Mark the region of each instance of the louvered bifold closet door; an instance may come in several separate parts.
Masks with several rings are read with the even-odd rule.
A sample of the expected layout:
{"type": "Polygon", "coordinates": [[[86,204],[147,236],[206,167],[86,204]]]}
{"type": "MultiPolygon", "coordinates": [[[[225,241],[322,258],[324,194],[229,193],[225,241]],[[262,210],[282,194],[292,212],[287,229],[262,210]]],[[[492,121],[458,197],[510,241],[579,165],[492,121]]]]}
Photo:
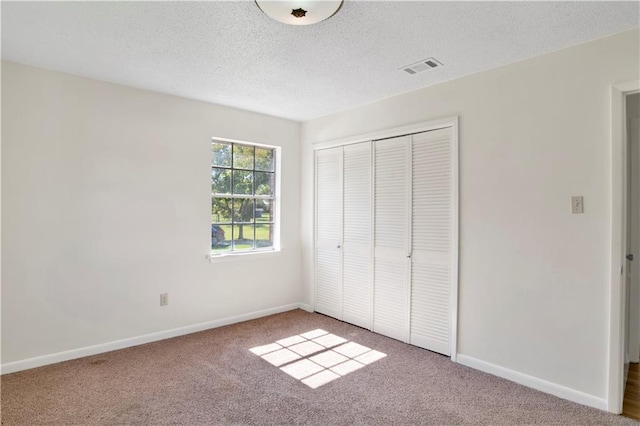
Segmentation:
{"type": "Polygon", "coordinates": [[[374,142],[374,223],[374,298],[373,331],[403,341],[407,341],[409,328],[408,319],[409,307],[408,300],[408,249],[409,229],[408,222],[409,200],[409,160],[410,136],[406,136],[374,142]]]}
{"type": "Polygon", "coordinates": [[[371,142],[345,146],[343,161],[343,311],[343,320],[351,323],[371,330],[371,315],[372,295],[371,260],[372,240],[371,229],[371,142]]]}
{"type": "Polygon", "coordinates": [[[451,165],[452,153],[452,129],[448,128],[413,135],[412,150],[412,235],[411,308],[410,343],[446,355],[450,355],[451,300],[452,218],[452,169],[451,165]]]}
{"type": "Polygon", "coordinates": [[[342,263],[341,248],[342,226],[342,147],[316,151],[316,240],[315,283],[315,311],[337,318],[342,320],[342,263]]]}

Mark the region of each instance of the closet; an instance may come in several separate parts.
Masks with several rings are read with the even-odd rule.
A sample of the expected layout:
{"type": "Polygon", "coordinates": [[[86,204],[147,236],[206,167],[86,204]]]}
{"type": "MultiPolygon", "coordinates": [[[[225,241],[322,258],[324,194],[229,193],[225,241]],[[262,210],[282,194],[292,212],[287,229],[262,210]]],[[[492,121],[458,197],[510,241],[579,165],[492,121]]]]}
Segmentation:
{"type": "Polygon", "coordinates": [[[452,353],[457,297],[457,142],[454,137],[454,126],[434,130],[316,150],[315,167],[315,311],[322,313],[396,339],[447,355],[452,353]]]}

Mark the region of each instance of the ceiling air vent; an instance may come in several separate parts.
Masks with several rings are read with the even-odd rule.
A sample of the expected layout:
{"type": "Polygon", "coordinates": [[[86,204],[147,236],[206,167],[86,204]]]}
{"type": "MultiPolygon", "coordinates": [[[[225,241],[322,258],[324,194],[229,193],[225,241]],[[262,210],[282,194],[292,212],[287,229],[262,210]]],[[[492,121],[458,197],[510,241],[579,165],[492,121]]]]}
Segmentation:
{"type": "Polygon", "coordinates": [[[403,67],[400,69],[412,75],[423,71],[435,68],[442,67],[442,63],[439,62],[433,58],[428,58],[417,62],[403,67]]]}

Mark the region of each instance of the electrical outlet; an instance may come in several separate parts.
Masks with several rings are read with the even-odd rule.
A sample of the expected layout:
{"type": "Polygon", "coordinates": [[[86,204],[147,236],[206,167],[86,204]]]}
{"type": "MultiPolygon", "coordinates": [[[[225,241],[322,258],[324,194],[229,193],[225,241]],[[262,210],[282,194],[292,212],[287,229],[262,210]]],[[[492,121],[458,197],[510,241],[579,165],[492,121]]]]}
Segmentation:
{"type": "Polygon", "coordinates": [[[164,294],[160,294],[160,306],[167,306],[168,304],[168,293],[162,293],[164,294]]]}

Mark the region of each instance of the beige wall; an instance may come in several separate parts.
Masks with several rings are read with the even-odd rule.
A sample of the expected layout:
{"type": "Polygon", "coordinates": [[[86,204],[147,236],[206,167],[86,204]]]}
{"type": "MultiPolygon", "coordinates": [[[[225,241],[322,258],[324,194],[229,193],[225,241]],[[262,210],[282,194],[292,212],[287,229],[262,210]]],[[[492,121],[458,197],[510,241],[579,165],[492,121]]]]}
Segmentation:
{"type": "Polygon", "coordinates": [[[611,83],[639,79],[639,32],[635,30],[303,123],[295,122],[10,63],[2,62],[2,365],[30,359],[278,307],[311,302],[312,252],[313,144],[453,115],[460,116],[460,285],[458,347],[460,355],[586,395],[586,403],[606,399],[610,236],[609,100],[611,83]],[[209,142],[213,136],[282,146],[282,253],[212,264],[205,259],[209,243],[209,142]],[[570,215],[570,195],[584,195],[585,214],[570,215]],[[170,306],[161,309],[158,298],[168,291],[170,306]]]}
{"type": "Polygon", "coordinates": [[[557,390],[569,389],[574,398],[596,406],[605,407],[608,359],[610,240],[610,84],[639,78],[639,32],[635,30],[431,87],[304,123],[303,128],[303,219],[305,301],[311,301],[312,263],[312,232],[313,144],[454,115],[460,118],[460,220],[458,352],[464,359],[514,375],[522,374],[546,386],[549,382],[557,390]],[[570,196],[584,195],[584,215],[570,214],[570,196]]]}
{"type": "Polygon", "coordinates": [[[2,62],[2,363],[6,364],[77,349],[283,306],[300,301],[299,123],[290,121],[15,64],[2,62]],[[282,253],[259,256],[250,256],[213,264],[204,258],[210,249],[210,141],[213,136],[274,145],[282,147],[282,253]],[[159,293],[169,292],[169,307],[159,307],[159,293]]]}

